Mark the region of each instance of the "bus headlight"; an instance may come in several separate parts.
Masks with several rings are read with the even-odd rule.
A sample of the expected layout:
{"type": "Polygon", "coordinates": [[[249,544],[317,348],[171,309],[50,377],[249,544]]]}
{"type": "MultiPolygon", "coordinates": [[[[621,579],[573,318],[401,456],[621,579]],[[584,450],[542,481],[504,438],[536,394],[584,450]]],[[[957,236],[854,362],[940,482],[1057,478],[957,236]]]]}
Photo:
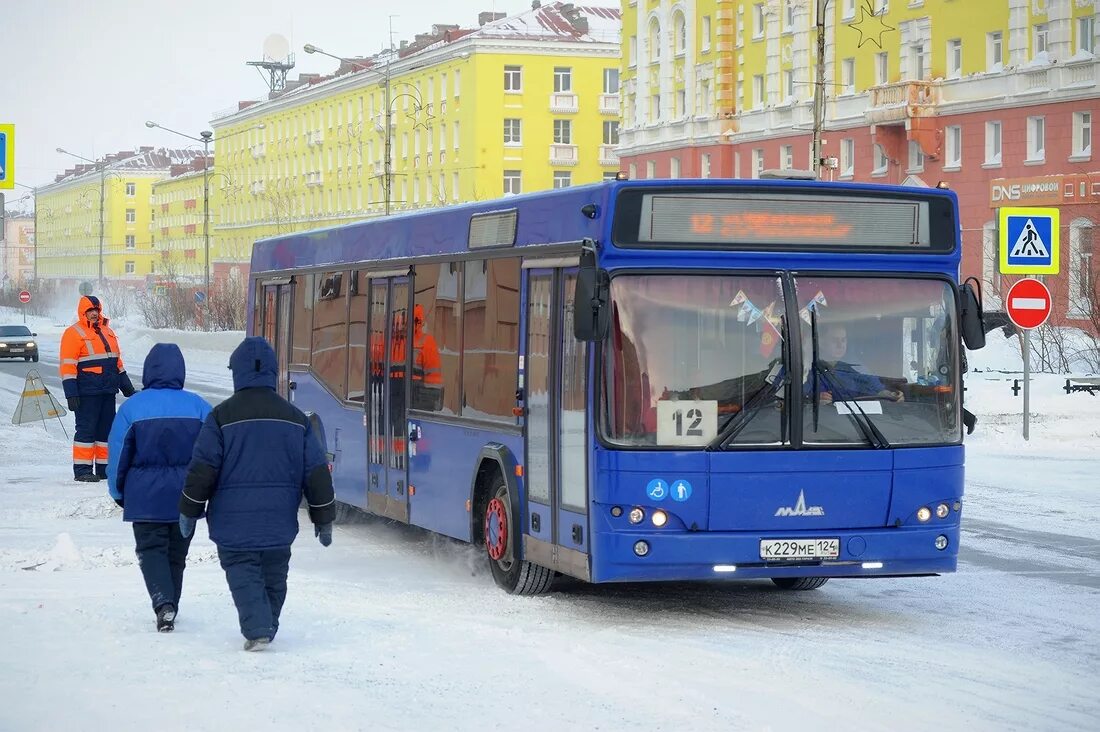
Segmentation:
{"type": "Polygon", "coordinates": [[[631,524],[639,524],[645,519],[645,513],[643,509],[639,507],[635,507],[629,512],[628,519],[631,524]]]}
{"type": "Polygon", "coordinates": [[[946,503],[938,504],[935,511],[937,518],[942,519],[946,518],[950,514],[950,508],[946,503]]]}
{"type": "Polygon", "coordinates": [[[929,521],[932,515],[932,511],[928,507],[924,506],[917,510],[916,517],[918,521],[923,523],[929,521]]]}
{"type": "Polygon", "coordinates": [[[668,516],[664,511],[660,510],[657,510],[652,513],[651,520],[655,527],[662,527],[667,524],[668,516]]]}
{"type": "Polygon", "coordinates": [[[634,544],[633,548],[634,552],[637,556],[642,557],[646,556],[649,552],[649,546],[647,542],[643,541],[639,541],[634,544]]]}
{"type": "Polygon", "coordinates": [[[943,535],[938,535],[935,540],[934,545],[936,549],[941,551],[947,548],[949,542],[947,536],[943,535]]]}

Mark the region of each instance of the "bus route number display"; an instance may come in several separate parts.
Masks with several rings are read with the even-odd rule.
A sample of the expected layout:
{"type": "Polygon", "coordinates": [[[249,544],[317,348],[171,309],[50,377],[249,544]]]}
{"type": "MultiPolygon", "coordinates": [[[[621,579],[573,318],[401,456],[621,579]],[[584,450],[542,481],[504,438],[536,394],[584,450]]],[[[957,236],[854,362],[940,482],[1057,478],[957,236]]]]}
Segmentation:
{"type": "Polygon", "coordinates": [[[659,400],[657,404],[657,444],[664,446],[704,446],[710,443],[716,438],[718,429],[718,402],[714,400],[659,400]]]}

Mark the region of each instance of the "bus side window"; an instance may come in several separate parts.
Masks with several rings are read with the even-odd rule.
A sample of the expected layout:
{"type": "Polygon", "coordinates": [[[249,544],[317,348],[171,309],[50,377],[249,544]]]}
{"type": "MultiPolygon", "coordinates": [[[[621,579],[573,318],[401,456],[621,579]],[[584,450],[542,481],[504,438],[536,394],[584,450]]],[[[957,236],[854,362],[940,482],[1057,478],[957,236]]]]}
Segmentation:
{"type": "Polygon", "coordinates": [[[308,367],[311,361],[312,347],[312,324],[314,293],[314,274],[305,274],[296,276],[293,294],[291,346],[291,365],[308,367]]]}
{"type": "Polygon", "coordinates": [[[342,272],[326,272],[319,277],[317,301],[314,306],[314,316],[312,328],[312,347],[313,355],[312,370],[337,398],[343,399],[345,395],[346,380],[347,328],[347,300],[345,283],[346,274],[342,272]]]}
{"type": "Polygon", "coordinates": [[[465,283],[463,310],[463,416],[508,421],[514,421],[515,392],[517,384],[519,340],[519,301],[520,259],[511,258],[465,262],[465,283]]]}

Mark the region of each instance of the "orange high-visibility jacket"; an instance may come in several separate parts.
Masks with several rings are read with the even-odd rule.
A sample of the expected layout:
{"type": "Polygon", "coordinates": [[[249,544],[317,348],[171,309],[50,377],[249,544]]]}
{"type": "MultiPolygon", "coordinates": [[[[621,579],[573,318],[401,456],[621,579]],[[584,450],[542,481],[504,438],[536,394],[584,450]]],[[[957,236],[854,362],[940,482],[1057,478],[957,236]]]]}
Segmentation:
{"type": "Polygon", "coordinates": [[[102,310],[99,299],[93,296],[82,296],[79,302],[77,323],[69,327],[62,336],[60,350],[60,374],[66,398],[104,394],[114,394],[119,391],[120,375],[126,373],[117,338],[102,310]],[[89,309],[100,310],[100,322],[94,328],[85,315],[89,309]]]}

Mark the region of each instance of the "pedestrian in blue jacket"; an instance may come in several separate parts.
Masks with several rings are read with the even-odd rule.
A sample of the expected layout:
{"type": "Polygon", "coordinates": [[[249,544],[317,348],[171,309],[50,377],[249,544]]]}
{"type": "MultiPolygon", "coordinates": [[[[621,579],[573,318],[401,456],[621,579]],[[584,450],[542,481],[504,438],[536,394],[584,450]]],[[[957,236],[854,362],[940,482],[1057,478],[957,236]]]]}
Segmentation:
{"type": "Polygon", "coordinates": [[[178,525],[178,506],[194,444],[211,409],[209,404],[197,394],[184,390],[185,362],[179,347],[175,344],[159,343],[154,345],[145,359],[142,377],[143,390],[122,405],[112,425],[108,438],[109,457],[107,476],[110,495],[123,510],[123,519],[132,523],[139,563],[156,617],[157,631],[171,633],[178,610],[186,560],[191,538],[182,534],[178,525]]]}
{"type": "Polygon", "coordinates": [[[195,446],[179,508],[179,523],[182,534],[189,537],[205,507],[210,536],[216,546],[238,614],[245,650],[263,650],[275,636],[286,595],[291,546],[298,532],[298,511],[304,492],[316,535],[326,548],[331,542],[335,508],[333,489],[325,453],[304,414],[276,393],[277,358],[269,343],[262,337],[247,337],[234,351],[228,363],[233,375],[234,395],[214,408],[204,424],[195,446]]]}

